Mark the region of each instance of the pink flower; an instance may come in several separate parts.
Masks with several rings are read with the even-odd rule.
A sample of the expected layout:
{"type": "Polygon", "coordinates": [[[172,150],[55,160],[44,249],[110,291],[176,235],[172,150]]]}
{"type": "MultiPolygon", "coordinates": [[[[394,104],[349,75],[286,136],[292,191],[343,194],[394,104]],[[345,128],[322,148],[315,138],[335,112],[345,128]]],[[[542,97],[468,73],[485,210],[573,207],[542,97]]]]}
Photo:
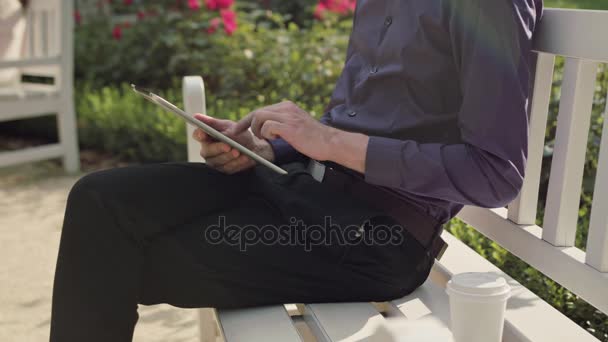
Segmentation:
{"type": "Polygon", "coordinates": [[[123,3],[128,6],[133,4],[133,0],[124,0],[123,3]]]}
{"type": "Polygon", "coordinates": [[[201,8],[201,4],[200,4],[199,0],[188,0],[187,6],[192,10],[199,10],[201,8]]]}
{"type": "Polygon", "coordinates": [[[137,12],[137,16],[138,20],[142,20],[144,19],[146,15],[145,12],[144,12],[140,10],[140,11],[137,12]]]}
{"type": "Polygon", "coordinates": [[[207,32],[208,34],[212,34],[216,32],[217,30],[217,29],[221,23],[221,19],[219,18],[214,18],[210,20],[209,27],[207,28],[207,32]]]}
{"type": "Polygon", "coordinates": [[[75,10],[74,13],[74,19],[76,23],[76,24],[80,25],[82,21],[82,17],[80,12],[77,10],[75,10]]]}
{"type": "Polygon", "coordinates": [[[315,9],[314,14],[315,19],[322,19],[325,13],[328,11],[339,14],[344,15],[354,11],[356,7],[356,0],[320,0],[315,9]]]}
{"type": "Polygon", "coordinates": [[[233,5],[234,1],[235,0],[216,0],[217,5],[219,9],[225,9],[229,8],[233,5]]]}
{"type": "Polygon", "coordinates": [[[314,17],[319,20],[323,19],[323,17],[327,9],[326,5],[322,2],[319,2],[315,8],[314,13],[314,17]]]}
{"type": "Polygon", "coordinates": [[[112,35],[115,40],[120,40],[122,37],[122,29],[120,25],[117,25],[113,27],[112,35]]]}
{"type": "Polygon", "coordinates": [[[222,10],[220,13],[223,21],[224,27],[226,34],[231,35],[236,31],[237,27],[236,17],[236,13],[234,11],[230,10],[222,10]]]}
{"type": "Polygon", "coordinates": [[[229,8],[233,5],[234,1],[235,0],[205,0],[206,7],[211,10],[220,10],[229,8]]]}

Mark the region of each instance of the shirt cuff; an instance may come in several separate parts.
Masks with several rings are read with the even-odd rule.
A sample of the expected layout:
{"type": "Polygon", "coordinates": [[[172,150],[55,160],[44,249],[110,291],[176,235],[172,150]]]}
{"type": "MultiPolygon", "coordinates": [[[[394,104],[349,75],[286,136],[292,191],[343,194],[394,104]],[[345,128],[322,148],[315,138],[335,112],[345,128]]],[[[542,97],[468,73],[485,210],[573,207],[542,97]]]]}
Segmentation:
{"type": "Polygon", "coordinates": [[[402,159],[401,154],[401,147],[402,141],[383,137],[370,136],[367,149],[365,165],[365,181],[371,184],[393,188],[399,188],[402,177],[400,164],[402,159]]]}
{"type": "Polygon", "coordinates": [[[267,141],[269,142],[274,153],[275,158],[274,163],[278,165],[285,164],[297,161],[305,160],[306,156],[302,154],[295,149],[288,143],[282,138],[267,141]]]}

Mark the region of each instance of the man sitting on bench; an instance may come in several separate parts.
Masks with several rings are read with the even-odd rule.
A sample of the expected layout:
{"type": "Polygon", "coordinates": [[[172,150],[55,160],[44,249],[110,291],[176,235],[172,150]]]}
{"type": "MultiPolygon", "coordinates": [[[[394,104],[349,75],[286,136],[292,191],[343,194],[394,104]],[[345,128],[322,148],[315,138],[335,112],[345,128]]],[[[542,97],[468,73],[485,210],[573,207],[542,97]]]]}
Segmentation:
{"type": "Polygon", "coordinates": [[[465,205],[500,208],[516,197],[522,185],[527,150],[528,102],[533,72],[532,36],[542,12],[542,0],[359,0],[345,65],[325,114],[319,122],[293,103],[285,102],[258,109],[238,123],[197,114],[197,118],[234,137],[244,145],[289,171],[288,175],[275,174],[222,143],[215,142],[199,130],[195,134],[207,163],[175,163],[129,167],[93,173],[79,180],[69,195],[55,277],[51,329],[51,341],[131,341],[137,318],[137,304],[167,303],[180,307],[235,308],[273,304],[357,301],[385,301],[409,294],[426,280],[432,264],[446,246],[439,236],[442,226],[465,205]]]}

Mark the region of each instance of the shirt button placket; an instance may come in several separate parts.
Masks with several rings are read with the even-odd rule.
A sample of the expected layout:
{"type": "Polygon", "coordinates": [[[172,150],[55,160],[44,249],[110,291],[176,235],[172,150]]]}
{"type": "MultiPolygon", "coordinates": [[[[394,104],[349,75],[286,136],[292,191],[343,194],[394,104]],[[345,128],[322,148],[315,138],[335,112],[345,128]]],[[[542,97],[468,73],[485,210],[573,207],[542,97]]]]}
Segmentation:
{"type": "MultiPolygon", "coordinates": [[[[393,20],[392,16],[387,16],[384,22],[385,30],[389,30],[388,29],[392,24],[393,20]]],[[[376,74],[379,70],[379,67],[376,65],[372,65],[369,73],[372,75],[376,74]]]]}

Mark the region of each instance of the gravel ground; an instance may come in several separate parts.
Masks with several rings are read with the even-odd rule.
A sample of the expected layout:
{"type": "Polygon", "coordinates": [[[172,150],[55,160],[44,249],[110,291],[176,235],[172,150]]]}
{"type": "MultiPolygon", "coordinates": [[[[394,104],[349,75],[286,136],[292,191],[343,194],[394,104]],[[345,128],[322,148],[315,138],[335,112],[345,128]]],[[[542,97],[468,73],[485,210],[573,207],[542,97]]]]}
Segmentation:
{"type": "MultiPolygon", "coordinates": [[[[0,341],[48,341],[53,277],[66,198],[69,190],[80,176],[66,176],[55,162],[43,162],[17,167],[0,169],[0,341]]],[[[196,311],[179,309],[164,305],[149,307],[139,307],[140,318],[133,341],[142,342],[165,341],[197,341],[196,311]]]]}

